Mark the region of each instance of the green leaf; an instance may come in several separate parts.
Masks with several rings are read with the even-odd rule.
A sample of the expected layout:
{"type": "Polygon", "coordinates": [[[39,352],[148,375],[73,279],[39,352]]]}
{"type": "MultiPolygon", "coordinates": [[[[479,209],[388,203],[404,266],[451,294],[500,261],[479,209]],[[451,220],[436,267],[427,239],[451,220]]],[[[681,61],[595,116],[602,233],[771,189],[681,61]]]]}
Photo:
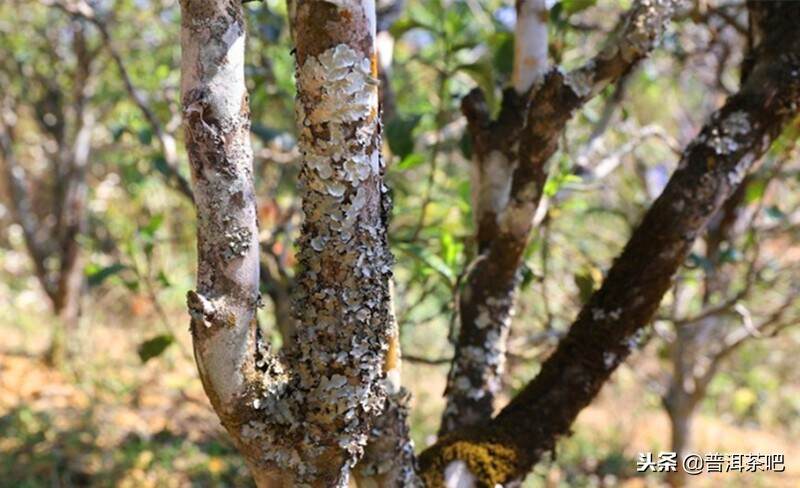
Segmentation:
{"type": "Polygon", "coordinates": [[[162,153],[158,155],[154,157],[152,161],[154,169],[163,175],[171,178],[171,171],[162,153]]]}
{"type": "Polygon", "coordinates": [[[163,287],[168,288],[172,286],[172,284],[162,269],[158,274],[157,279],[163,287]]]}
{"type": "Polygon", "coordinates": [[[563,10],[567,15],[571,15],[577,13],[590,7],[596,5],[596,0],[562,0],[561,5],[562,3],[563,10]]]}
{"type": "Polygon", "coordinates": [[[512,73],[513,69],[514,49],[514,36],[510,33],[503,32],[498,35],[498,43],[493,56],[493,63],[494,67],[498,73],[508,76],[512,73]]]}
{"type": "Polygon", "coordinates": [[[153,358],[160,356],[175,340],[174,336],[170,334],[161,334],[145,341],[138,346],[137,350],[140,360],[144,363],[153,358]]]}
{"type": "Polygon", "coordinates": [[[761,199],[764,194],[766,187],[766,180],[757,179],[749,182],[746,189],[745,198],[745,202],[748,204],[755,202],[761,199]]]}
{"type": "Polygon", "coordinates": [[[113,142],[119,142],[119,141],[124,133],[126,132],[126,128],[122,125],[113,124],[110,129],[112,136],[113,142]]]}
{"type": "Polygon", "coordinates": [[[574,281],[579,291],[579,296],[582,304],[585,304],[591,296],[594,290],[594,284],[591,278],[592,277],[585,273],[581,273],[574,276],[574,281]]]}
{"type": "Polygon", "coordinates": [[[452,235],[452,234],[446,231],[442,231],[440,241],[442,248],[442,257],[446,265],[451,268],[455,266],[459,252],[458,245],[452,235]]]}
{"type": "Polygon", "coordinates": [[[153,240],[149,240],[143,244],[143,250],[148,258],[148,259],[152,257],[152,254],[154,249],[154,245],[152,241],[153,240]]]}
{"type": "Polygon", "coordinates": [[[115,263],[113,264],[102,268],[92,267],[88,268],[86,272],[88,283],[90,287],[98,286],[111,276],[115,275],[124,270],[126,266],[120,263],[115,263]]]}
{"type": "Polygon", "coordinates": [[[141,129],[138,133],[138,138],[140,142],[144,145],[149,145],[152,141],[153,131],[148,127],[141,129]]]}
{"type": "Polygon", "coordinates": [[[138,292],[140,288],[140,285],[138,279],[133,279],[131,280],[123,280],[123,285],[130,291],[134,292],[138,292]]]}
{"type": "Polygon", "coordinates": [[[396,117],[389,121],[386,127],[386,135],[389,147],[393,154],[403,159],[413,152],[415,140],[414,141],[413,132],[422,117],[418,115],[414,115],[409,117],[396,117]]]}
{"type": "Polygon", "coordinates": [[[419,28],[433,33],[439,32],[436,28],[414,19],[407,18],[405,19],[401,19],[393,24],[389,31],[394,38],[398,38],[410,30],[419,28]]]}
{"type": "Polygon", "coordinates": [[[396,166],[398,170],[404,171],[418,166],[426,161],[425,157],[421,154],[417,153],[412,153],[408,155],[396,166]]]}
{"type": "Polygon", "coordinates": [[[570,173],[567,171],[558,173],[553,175],[546,181],[544,189],[544,194],[549,197],[554,197],[563,186],[569,183],[578,183],[582,181],[580,177],[570,173]]]}
{"type": "Polygon", "coordinates": [[[157,231],[162,225],[164,220],[164,215],[159,213],[151,217],[147,224],[140,228],[139,232],[144,236],[150,239],[152,239],[157,231]]]}
{"type": "Polygon", "coordinates": [[[786,218],[786,214],[776,206],[774,205],[769,207],[765,210],[766,214],[771,218],[777,220],[782,220],[786,218]]]}
{"type": "Polygon", "coordinates": [[[413,244],[409,244],[401,246],[401,248],[410,255],[416,258],[423,264],[430,269],[440,274],[451,285],[455,282],[456,274],[446,263],[442,258],[432,253],[421,246],[413,244]]]}
{"type": "Polygon", "coordinates": [[[522,278],[520,285],[520,290],[527,290],[531,284],[536,280],[536,276],[532,269],[527,263],[523,262],[520,270],[522,278]]]}
{"type": "Polygon", "coordinates": [[[453,271],[442,258],[433,254],[426,254],[424,257],[426,264],[439,273],[451,283],[455,282],[455,274],[453,271]]]}

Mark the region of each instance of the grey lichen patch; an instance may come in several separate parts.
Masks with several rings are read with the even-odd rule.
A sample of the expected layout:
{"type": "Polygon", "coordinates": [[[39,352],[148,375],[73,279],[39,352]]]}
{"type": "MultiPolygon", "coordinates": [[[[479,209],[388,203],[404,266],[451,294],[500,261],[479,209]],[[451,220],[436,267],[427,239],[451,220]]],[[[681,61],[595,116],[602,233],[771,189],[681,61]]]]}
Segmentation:
{"type": "Polygon", "coordinates": [[[488,296],[484,303],[478,305],[475,320],[475,330],[470,345],[461,345],[448,378],[448,403],[443,417],[444,431],[450,431],[448,424],[457,425],[471,424],[483,419],[486,412],[482,411],[485,407],[474,405],[474,401],[486,400],[490,406],[492,399],[500,392],[506,356],[506,344],[512,318],[515,295],[513,291],[488,296]]]}
{"type": "Polygon", "coordinates": [[[227,260],[244,257],[249,249],[253,238],[251,231],[245,227],[234,227],[234,228],[224,233],[224,237],[227,242],[227,246],[223,254],[224,258],[227,260]]]}
{"type": "Polygon", "coordinates": [[[370,443],[363,459],[356,467],[358,486],[401,486],[405,488],[421,488],[422,486],[414,470],[415,462],[414,445],[410,438],[408,421],[410,394],[404,388],[400,387],[387,398],[384,413],[374,421],[370,434],[370,443]]]}
{"type": "Polygon", "coordinates": [[[632,62],[648,53],[654,46],[664,31],[669,20],[678,6],[682,2],[678,0],[639,0],[629,16],[619,43],[613,50],[604,54],[613,56],[619,53],[625,62],[632,62]]]}
{"type": "Polygon", "coordinates": [[[306,107],[306,118],[304,122],[308,125],[329,122],[354,122],[359,120],[374,107],[374,87],[378,86],[378,81],[372,77],[370,60],[357,51],[344,44],[340,44],[324,52],[320,56],[308,58],[298,73],[298,83],[302,83],[304,92],[311,94],[324,94],[313,107],[306,107]]]}
{"type": "Polygon", "coordinates": [[[564,75],[564,82],[573,92],[579,99],[587,98],[592,92],[594,88],[594,66],[588,63],[588,65],[580,69],[575,70],[564,75]]]}
{"type": "Polygon", "coordinates": [[[713,127],[707,139],[708,146],[718,155],[727,155],[736,152],[740,147],[740,143],[739,139],[750,132],[752,128],[750,123],[748,114],[743,111],[737,111],[732,113],[722,120],[718,126],[713,127]]]}
{"type": "Polygon", "coordinates": [[[302,165],[300,183],[304,221],[299,242],[297,284],[294,299],[294,312],[299,325],[294,342],[283,351],[285,361],[293,366],[290,372],[276,372],[276,364],[260,359],[261,367],[273,371],[250,402],[260,415],[242,427],[242,435],[258,445],[269,445],[263,461],[295,472],[294,486],[313,484],[323,477],[330,478],[332,468],[338,472],[337,486],[346,486],[350,471],[363,454],[372,420],[382,412],[386,399],[383,366],[388,348],[393,319],[389,307],[389,283],[393,261],[387,242],[385,222],[389,204],[382,180],[384,168],[380,155],[377,85],[372,77],[370,60],[344,43],[307,58],[297,71],[297,118],[302,165]]]}

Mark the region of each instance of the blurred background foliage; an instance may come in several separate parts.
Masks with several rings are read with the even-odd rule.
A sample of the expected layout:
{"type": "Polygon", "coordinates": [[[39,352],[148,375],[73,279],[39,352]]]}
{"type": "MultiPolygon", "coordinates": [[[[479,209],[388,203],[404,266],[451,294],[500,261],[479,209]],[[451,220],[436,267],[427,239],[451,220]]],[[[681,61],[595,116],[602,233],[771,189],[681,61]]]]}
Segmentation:
{"type": "MultiPolygon", "coordinates": [[[[193,285],[195,264],[194,213],[191,201],[176,188],[175,170],[188,179],[179,114],[179,8],[173,0],[98,0],[90,2],[109,36],[105,39],[96,24],[40,2],[10,0],[0,3],[0,98],[15,121],[14,154],[27,175],[31,200],[42,227],[52,224],[58,172],[53,170],[61,138],[74,138],[76,92],[89,86],[86,104],[93,114],[85,230],[78,238],[83,258],[82,313],[76,329],[67,332],[71,358],[54,369],[38,361],[57,327],[9,203],[9,189],[0,189],[0,486],[239,486],[248,482],[245,470],[208,406],[194,371],[183,296],[193,285]],[[177,166],[170,166],[158,130],[178,138],[177,166]],[[86,86],[76,86],[77,73],[87,57],[76,50],[78,32],[91,61],[86,86]],[[126,87],[113,53],[123,62],[133,86],[126,87]],[[156,128],[133,98],[136,94],[161,126],[156,128]]],[[[529,380],[626,241],[633,226],[664,185],[681,152],[708,115],[738,84],[747,15],[738,1],[697,1],[691,13],[675,23],[654,55],[574,117],[553,163],[542,222],[528,249],[510,343],[506,392],[508,397],[529,380]]],[[[512,2],[496,0],[406,0],[387,20],[381,43],[388,82],[384,86],[384,137],[394,209],[390,239],[396,259],[395,303],[405,357],[404,381],[414,394],[413,436],[419,449],[432,442],[443,404],[442,394],[454,337],[454,291],[475,255],[470,190],[470,148],[458,104],[471,87],[482,87],[495,110],[512,70],[514,10],[512,2]]],[[[766,317],[795,293],[800,261],[796,133],[790,130],[747,181],[741,205],[747,222],[711,260],[700,242],[636,355],[618,372],[597,403],[581,415],[573,437],[563,442],[554,459],[538,467],[525,486],[659,486],[660,476],[635,474],[636,453],[669,449],[669,426],[661,403],[675,374],[675,347],[693,348],[692,358],[702,358],[708,336],[681,342],[679,321],[736,297],[737,310],[725,309],[715,327],[733,331],[750,318],[766,317]],[[707,293],[708,278],[724,275],[728,287],[707,293]]],[[[700,452],[786,452],[788,472],[782,477],[697,478],[697,486],[798,486],[800,448],[791,440],[800,435],[800,378],[794,356],[800,349],[800,331],[790,326],[798,304],[790,302],[782,318],[789,323],[779,335],[757,334],[723,360],[698,407],[691,444],[700,452]]],[[[247,66],[262,246],[271,280],[264,283],[264,296],[275,297],[291,283],[294,238],[301,218],[295,184],[299,159],[294,136],[294,59],[283,0],[247,4],[249,30],[247,66]]],[[[550,58],[569,68],[593,54],[630,1],[552,0],[550,58]]],[[[279,343],[277,318],[287,301],[266,300],[260,315],[262,326],[279,343]]]]}

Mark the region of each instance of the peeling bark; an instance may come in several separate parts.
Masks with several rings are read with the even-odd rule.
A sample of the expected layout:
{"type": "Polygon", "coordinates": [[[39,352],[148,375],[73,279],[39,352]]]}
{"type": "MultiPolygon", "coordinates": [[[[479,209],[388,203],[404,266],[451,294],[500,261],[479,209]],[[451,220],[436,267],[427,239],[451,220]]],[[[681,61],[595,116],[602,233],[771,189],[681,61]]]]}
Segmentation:
{"type": "Polygon", "coordinates": [[[679,2],[675,0],[640,0],[627,12],[616,32],[597,56],[578,69],[565,74],[560,68],[551,69],[541,78],[546,68],[546,49],[540,47],[546,43],[546,14],[536,0],[517,2],[518,17],[514,88],[505,91],[501,111],[496,121],[491,120],[483,95],[475,89],[463,100],[462,109],[467,119],[474,152],[473,198],[479,256],[471,265],[459,297],[460,332],[446,390],[447,404],[440,429],[440,435],[489,419],[493,412],[495,398],[499,390],[505,357],[505,345],[514,305],[517,286],[517,272],[530,235],[548,173],[548,162],[557,149],[559,140],[574,112],[608,85],[615,82],[653,49],[679,2]]]}
{"type": "Polygon", "coordinates": [[[520,478],[548,451],[553,449],[558,438],[566,434],[580,411],[589,404],[619,364],[636,348],[638,335],[651,319],[678,268],[683,262],[697,236],[717,210],[735,190],[752,164],[763,154],[790,120],[797,116],[800,99],[800,37],[791,20],[800,17],[800,5],[788,2],[758,3],[764,11],[765,38],[757,50],[756,62],[745,84],[710,119],[696,139],[689,145],[663,193],[648,211],[621,254],[614,262],[601,288],[591,297],[553,354],[545,361],[539,374],[491,422],[456,432],[442,439],[422,455],[420,460],[424,479],[429,486],[441,486],[444,468],[456,458],[464,461],[481,486],[491,486],[520,478]]]}

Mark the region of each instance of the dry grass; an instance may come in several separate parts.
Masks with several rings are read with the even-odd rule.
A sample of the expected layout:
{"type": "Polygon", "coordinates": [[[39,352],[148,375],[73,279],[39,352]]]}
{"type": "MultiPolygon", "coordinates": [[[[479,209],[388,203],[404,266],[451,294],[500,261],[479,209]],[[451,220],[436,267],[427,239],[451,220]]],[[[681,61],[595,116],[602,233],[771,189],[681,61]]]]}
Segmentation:
{"type": "MultiPolygon", "coordinates": [[[[184,348],[173,347],[163,356],[142,365],[136,355],[136,343],[148,335],[135,327],[105,326],[94,323],[90,334],[82,334],[78,341],[79,356],[59,371],[45,366],[36,355],[47,343],[46,331],[0,324],[0,331],[6,339],[5,351],[25,351],[0,354],[0,486],[153,486],[241,486],[249,483],[245,470],[220,427],[202,391],[191,360],[181,349],[188,349],[188,334],[176,330],[184,348]]],[[[597,401],[579,416],[574,436],[560,445],[558,460],[539,468],[525,486],[627,486],[631,487],[662,486],[660,476],[637,477],[634,464],[638,452],[665,450],[670,431],[665,415],[643,394],[629,368],[623,368],[597,401]]],[[[690,487],[800,487],[800,445],[780,432],[737,427],[717,418],[701,415],[694,426],[695,452],[703,453],[765,452],[786,454],[787,472],[780,474],[736,474],[706,475],[692,478],[690,487]]],[[[420,449],[432,441],[443,403],[441,397],[447,368],[407,364],[403,376],[414,394],[414,437],[420,449]]]]}

